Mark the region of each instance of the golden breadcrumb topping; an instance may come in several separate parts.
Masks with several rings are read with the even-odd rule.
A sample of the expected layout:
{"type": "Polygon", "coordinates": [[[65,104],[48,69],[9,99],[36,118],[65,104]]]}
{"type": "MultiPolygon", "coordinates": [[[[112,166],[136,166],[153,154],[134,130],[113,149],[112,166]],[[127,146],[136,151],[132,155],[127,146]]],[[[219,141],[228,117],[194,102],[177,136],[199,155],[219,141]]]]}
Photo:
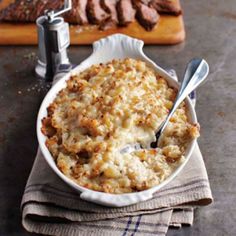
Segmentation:
{"type": "Polygon", "coordinates": [[[159,184],[169,176],[180,164],[184,159],[185,150],[192,139],[199,136],[199,126],[188,122],[186,105],[183,101],[172,117],[161,138],[161,144],[159,148],[150,150],[140,150],[133,153],[121,154],[119,150],[126,145],[139,142],[145,145],[155,140],[155,132],[167,115],[173,104],[177,91],[169,86],[165,79],[160,76],[143,61],[128,58],[123,60],[114,60],[105,64],[94,65],[82,72],[72,76],[67,82],[67,86],[58,93],[55,99],[48,108],[48,116],[42,120],[42,131],[47,137],[46,145],[54,158],[59,169],[68,177],[80,185],[98,191],[117,194],[144,190],[159,184]]]}

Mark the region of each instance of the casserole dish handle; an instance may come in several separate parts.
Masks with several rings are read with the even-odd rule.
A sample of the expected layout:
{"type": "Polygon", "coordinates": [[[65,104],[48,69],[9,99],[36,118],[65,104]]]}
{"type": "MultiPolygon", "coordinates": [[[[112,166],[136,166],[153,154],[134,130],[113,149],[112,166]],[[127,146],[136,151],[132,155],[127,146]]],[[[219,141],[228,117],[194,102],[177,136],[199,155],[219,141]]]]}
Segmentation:
{"type": "Polygon", "coordinates": [[[107,206],[116,207],[121,207],[130,205],[135,204],[139,202],[145,201],[153,198],[153,191],[148,190],[140,192],[125,194],[120,195],[118,194],[112,194],[100,192],[96,192],[88,190],[86,190],[80,194],[80,198],[87,201],[107,206]]]}
{"type": "Polygon", "coordinates": [[[144,42],[141,40],[136,39],[122,34],[114,34],[112,35],[101,39],[93,43],[93,51],[91,55],[84,61],[79,65],[80,70],[83,70],[87,68],[93,64],[105,63],[114,59],[122,59],[130,57],[131,58],[141,59],[146,57],[143,52],[142,47],[143,49],[144,42]]]}

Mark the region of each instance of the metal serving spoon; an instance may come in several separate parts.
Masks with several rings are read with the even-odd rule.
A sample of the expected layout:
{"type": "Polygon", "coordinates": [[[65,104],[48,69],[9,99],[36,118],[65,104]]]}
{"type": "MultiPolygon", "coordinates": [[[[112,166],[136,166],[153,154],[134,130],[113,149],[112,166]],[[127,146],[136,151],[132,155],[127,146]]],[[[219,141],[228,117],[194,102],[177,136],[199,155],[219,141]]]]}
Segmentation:
{"type": "MultiPolygon", "coordinates": [[[[150,143],[150,146],[145,148],[157,148],[160,137],[167,125],[170,119],[178,107],[185,98],[203,82],[206,78],[209,72],[209,67],[207,63],[204,59],[198,59],[198,58],[190,61],[187,66],[185,72],[183,81],[179,90],[172,108],[167,116],[158,129],[155,136],[156,136],[156,140],[154,142],[150,143]]],[[[141,144],[137,143],[135,144],[131,144],[127,145],[120,150],[120,153],[124,154],[125,153],[130,153],[137,150],[144,149],[141,144]]]]}

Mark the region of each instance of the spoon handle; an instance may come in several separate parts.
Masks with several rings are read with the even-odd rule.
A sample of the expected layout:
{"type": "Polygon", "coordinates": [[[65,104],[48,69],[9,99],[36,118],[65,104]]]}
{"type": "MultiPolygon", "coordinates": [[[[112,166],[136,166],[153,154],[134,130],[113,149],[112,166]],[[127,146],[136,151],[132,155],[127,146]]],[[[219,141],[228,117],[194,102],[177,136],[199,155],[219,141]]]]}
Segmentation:
{"type": "Polygon", "coordinates": [[[177,108],[184,99],[194,90],[205,80],[209,72],[209,67],[207,63],[204,59],[192,59],[188,64],[186,68],[183,81],[180,88],[173,106],[168,115],[159,128],[156,134],[156,142],[152,143],[152,146],[157,146],[158,140],[161,134],[166,127],[171,117],[177,108]]]}

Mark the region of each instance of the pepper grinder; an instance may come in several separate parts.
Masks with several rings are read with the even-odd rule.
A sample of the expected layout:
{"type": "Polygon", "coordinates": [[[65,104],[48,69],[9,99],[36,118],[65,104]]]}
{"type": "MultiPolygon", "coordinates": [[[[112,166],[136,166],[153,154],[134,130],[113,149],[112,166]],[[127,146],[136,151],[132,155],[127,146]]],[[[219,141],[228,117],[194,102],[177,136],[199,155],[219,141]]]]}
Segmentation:
{"type": "Polygon", "coordinates": [[[36,21],[38,36],[38,60],[37,64],[35,68],[36,74],[47,81],[53,81],[53,79],[56,74],[70,71],[72,67],[68,58],[67,49],[70,43],[69,26],[60,15],[68,11],[72,8],[71,0],[65,0],[64,5],[62,8],[56,11],[52,10],[46,10],[45,15],[38,17],[36,21]]]}

